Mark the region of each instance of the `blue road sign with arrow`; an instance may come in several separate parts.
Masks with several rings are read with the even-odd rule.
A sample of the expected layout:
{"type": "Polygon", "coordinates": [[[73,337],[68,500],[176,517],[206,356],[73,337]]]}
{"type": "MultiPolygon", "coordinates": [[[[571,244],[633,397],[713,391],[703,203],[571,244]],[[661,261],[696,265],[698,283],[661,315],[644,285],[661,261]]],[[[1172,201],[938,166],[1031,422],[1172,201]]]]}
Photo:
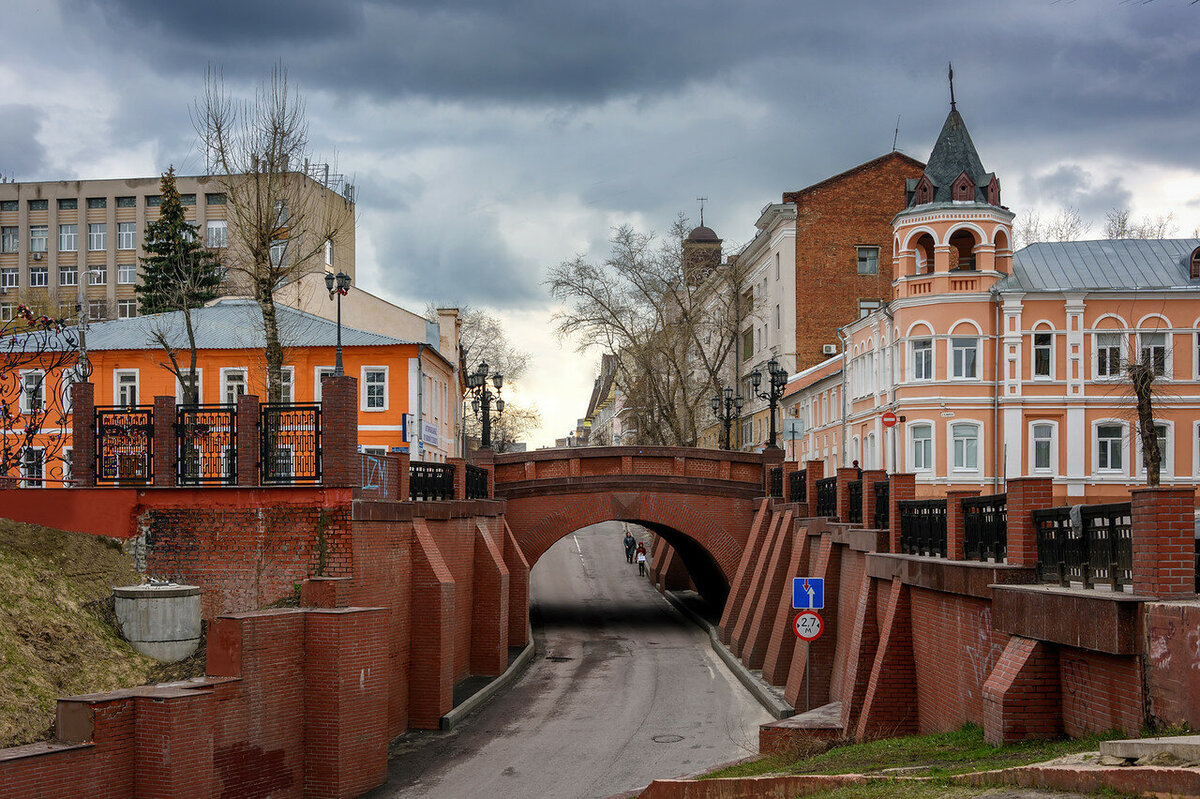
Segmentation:
{"type": "Polygon", "coordinates": [[[806,609],[816,610],[824,608],[824,578],[796,577],[793,581],[793,596],[792,603],[793,609],[801,610],[806,609]]]}

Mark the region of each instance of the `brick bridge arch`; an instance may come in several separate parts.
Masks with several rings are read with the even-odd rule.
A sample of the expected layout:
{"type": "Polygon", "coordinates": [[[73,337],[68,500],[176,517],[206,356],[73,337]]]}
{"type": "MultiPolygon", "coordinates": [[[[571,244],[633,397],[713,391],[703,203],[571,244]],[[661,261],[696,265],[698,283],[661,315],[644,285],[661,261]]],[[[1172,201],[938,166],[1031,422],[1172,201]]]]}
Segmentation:
{"type": "MultiPolygon", "coordinates": [[[[764,456],[760,454],[673,447],[588,447],[505,454],[495,457],[495,497],[506,500],[506,519],[530,567],[557,541],[576,530],[604,521],[623,521],[642,525],[664,538],[674,548],[700,592],[719,608],[723,604],[739,564],[764,488],[764,456]]],[[[619,555],[618,542],[614,541],[614,557],[619,555]]]]}

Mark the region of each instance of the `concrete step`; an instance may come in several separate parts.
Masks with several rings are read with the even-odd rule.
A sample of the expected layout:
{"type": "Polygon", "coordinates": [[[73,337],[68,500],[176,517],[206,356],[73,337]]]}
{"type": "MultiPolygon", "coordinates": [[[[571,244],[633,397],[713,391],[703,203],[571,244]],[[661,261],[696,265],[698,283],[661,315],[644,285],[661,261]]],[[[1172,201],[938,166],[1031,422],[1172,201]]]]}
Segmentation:
{"type": "Polygon", "coordinates": [[[1166,737],[1105,741],[1100,744],[1101,755],[1128,760],[1140,760],[1154,758],[1164,755],[1169,755],[1179,762],[1188,763],[1200,763],[1200,735],[1166,737]]]}
{"type": "Polygon", "coordinates": [[[845,736],[841,721],[841,702],[833,702],[785,719],[760,725],[759,732],[759,753],[766,754],[782,751],[794,751],[806,742],[840,740],[845,736]]]}

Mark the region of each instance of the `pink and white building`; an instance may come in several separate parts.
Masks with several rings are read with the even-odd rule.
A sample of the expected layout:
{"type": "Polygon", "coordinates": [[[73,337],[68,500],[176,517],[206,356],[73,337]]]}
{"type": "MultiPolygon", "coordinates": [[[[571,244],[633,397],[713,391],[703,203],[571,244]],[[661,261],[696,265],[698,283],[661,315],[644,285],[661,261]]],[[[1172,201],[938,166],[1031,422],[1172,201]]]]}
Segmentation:
{"type": "Polygon", "coordinates": [[[960,114],[952,108],[921,178],[907,185],[908,206],[895,217],[893,246],[898,270],[887,306],[843,328],[844,353],[791,378],[784,402],[784,415],[798,417],[802,431],[789,446],[789,460],[824,459],[827,470],[859,460],[863,468],[916,473],[919,495],[940,495],[949,490],[1003,491],[1006,477],[1052,476],[1057,501],[1093,503],[1127,497],[1129,488],[1145,483],[1132,389],[1122,367],[1131,359],[1156,365],[1155,419],[1162,453],[1161,483],[1168,486],[1200,483],[1200,240],[1113,240],[1035,244],[1012,252],[1012,212],[1000,204],[999,179],[984,170],[960,114]],[[883,426],[883,413],[890,409],[903,420],[890,430],[883,426]]]}

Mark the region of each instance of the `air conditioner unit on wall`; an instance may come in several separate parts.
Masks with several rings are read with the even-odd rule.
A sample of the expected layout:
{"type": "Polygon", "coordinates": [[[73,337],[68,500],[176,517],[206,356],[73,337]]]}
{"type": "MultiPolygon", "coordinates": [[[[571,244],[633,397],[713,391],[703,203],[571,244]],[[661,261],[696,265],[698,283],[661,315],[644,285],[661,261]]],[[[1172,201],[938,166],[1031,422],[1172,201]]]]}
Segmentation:
{"type": "Polygon", "coordinates": [[[828,356],[837,354],[837,345],[833,344],[827,344],[822,346],[822,354],[828,356]]]}
{"type": "Polygon", "coordinates": [[[43,254],[39,252],[33,254],[33,257],[35,261],[41,261],[43,258],[43,254]]]}

